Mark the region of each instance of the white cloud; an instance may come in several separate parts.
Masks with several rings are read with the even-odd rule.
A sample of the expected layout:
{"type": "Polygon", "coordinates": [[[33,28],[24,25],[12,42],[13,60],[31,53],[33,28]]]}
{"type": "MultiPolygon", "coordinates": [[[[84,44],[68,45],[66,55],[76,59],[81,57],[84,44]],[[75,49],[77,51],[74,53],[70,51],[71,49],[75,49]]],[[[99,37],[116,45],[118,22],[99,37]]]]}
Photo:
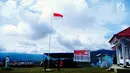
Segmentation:
{"type": "Polygon", "coordinates": [[[121,30],[123,30],[129,27],[129,25],[122,25],[121,28],[121,30]]]}
{"type": "Polygon", "coordinates": [[[106,24],[120,24],[123,20],[125,16],[125,12],[117,12],[115,7],[116,3],[113,1],[109,2],[109,3],[104,1],[98,0],[87,1],[83,0],[32,0],[16,0],[18,1],[12,0],[8,0],[0,9],[1,10],[0,19],[0,23],[2,24],[0,27],[0,32],[1,37],[0,39],[8,51],[24,52],[31,53],[37,52],[38,53],[48,52],[48,35],[53,32],[52,37],[51,48],[51,52],[71,52],[75,49],[82,49],[86,48],[88,49],[95,50],[105,48],[110,48],[110,45],[107,43],[108,41],[104,36],[108,34],[108,32],[110,32],[109,28],[105,27],[106,24]],[[52,7],[53,8],[53,12],[57,12],[63,14],[63,19],[61,19],[57,20],[53,19],[53,30],[50,26],[50,22],[51,16],[52,7]],[[18,44],[21,39],[24,42],[29,41],[28,43],[34,43],[38,46],[34,46],[30,47],[25,44],[22,45],[26,46],[19,49],[17,49],[19,45],[18,44]],[[91,7],[89,7],[89,2],[91,3],[91,7]],[[24,48],[29,47],[28,50],[25,50],[28,48],[24,48]]]}
{"type": "Polygon", "coordinates": [[[6,51],[6,50],[3,45],[3,44],[0,43],[0,53],[2,51],[6,51]]]}
{"type": "Polygon", "coordinates": [[[52,29],[47,25],[43,23],[44,24],[29,24],[22,22],[19,23],[19,24],[15,26],[16,25],[9,25],[1,26],[0,30],[1,28],[1,35],[10,36],[21,36],[29,38],[35,40],[42,38],[46,36],[50,33],[53,33],[55,31],[52,29]]]}

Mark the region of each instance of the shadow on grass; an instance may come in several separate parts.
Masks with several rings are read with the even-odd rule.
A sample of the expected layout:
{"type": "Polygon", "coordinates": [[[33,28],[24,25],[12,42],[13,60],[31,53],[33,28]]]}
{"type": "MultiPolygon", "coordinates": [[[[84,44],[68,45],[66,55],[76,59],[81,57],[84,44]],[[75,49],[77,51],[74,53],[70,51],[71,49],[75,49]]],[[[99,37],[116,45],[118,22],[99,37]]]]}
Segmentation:
{"type": "Polygon", "coordinates": [[[44,72],[44,69],[41,67],[35,67],[33,68],[13,68],[13,70],[9,71],[0,71],[0,73],[115,73],[113,72],[109,72],[104,69],[98,68],[61,68],[59,72],[56,68],[51,69],[53,70],[51,71],[44,72]]]}

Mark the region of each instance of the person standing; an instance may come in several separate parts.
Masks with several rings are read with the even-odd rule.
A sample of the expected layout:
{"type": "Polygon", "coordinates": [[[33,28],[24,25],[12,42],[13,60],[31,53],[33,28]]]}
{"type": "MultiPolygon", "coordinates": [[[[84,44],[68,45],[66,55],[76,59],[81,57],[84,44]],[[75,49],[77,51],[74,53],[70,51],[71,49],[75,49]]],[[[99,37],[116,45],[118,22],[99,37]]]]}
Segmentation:
{"type": "Polygon", "coordinates": [[[10,60],[9,61],[9,56],[7,56],[5,60],[5,68],[8,68],[8,64],[10,60]]]}
{"type": "Polygon", "coordinates": [[[60,71],[60,58],[58,56],[58,61],[57,68],[58,66],[58,71],[60,71]]]}
{"type": "Polygon", "coordinates": [[[60,64],[61,69],[63,66],[63,61],[61,59],[60,64]]]}
{"type": "Polygon", "coordinates": [[[113,58],[113,64],[117,64],[117,59],[115,55],[113,58]]]}
{"type": "Polygon", "coordinates": [[[44,71],[46,71],[48,62],[47,58],[45,58],[44,63],[44,71]]]}
{"type": "Polygon", "coordinates": [[[52,62],[53,64],[52,58],[50,58],[49,63],[49,68],[52,69],[52,62]]]}

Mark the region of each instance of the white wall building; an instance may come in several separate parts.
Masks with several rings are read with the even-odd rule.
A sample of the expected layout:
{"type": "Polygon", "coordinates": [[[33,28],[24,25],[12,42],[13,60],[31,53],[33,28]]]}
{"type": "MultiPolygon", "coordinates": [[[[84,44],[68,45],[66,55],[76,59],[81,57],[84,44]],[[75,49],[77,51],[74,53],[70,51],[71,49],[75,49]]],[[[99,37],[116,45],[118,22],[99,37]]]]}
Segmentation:
{"type": "Polygon", "coordinates": [[[130,27],[114,35],[113,36],[110,40],[109,43],[114,46],[111,48],[116,50],[117,64],[120,65],[121,65],[121,64],[125,67],[129,65],[130,65],[130,27]]]}

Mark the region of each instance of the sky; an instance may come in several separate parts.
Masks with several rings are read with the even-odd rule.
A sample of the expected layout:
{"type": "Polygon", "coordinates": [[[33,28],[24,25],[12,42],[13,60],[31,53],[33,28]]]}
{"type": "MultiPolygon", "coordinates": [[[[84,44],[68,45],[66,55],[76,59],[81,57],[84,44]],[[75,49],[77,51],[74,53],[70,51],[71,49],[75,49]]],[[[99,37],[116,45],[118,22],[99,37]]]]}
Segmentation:
{"type": "Polygon", "coordinates": [[[111,45],[108,42],[112,36],[120,31],[129,27],[130,23],[129,19],[130,13],[130,11],[129,0],[0,0],[0,51],[9,52],[30,53],[36,53],[41,54],[39,53],[56,52],[72,52],[75,50],[84,50],[82,49],[94,51],[92,50],[107,49],[111,49],[111,45]],[[55,18],[51,15],[54,13],[59,13],[63,15],[63,18],[55,18]],[[51,33],[51,37],[50,52],[49,49],[49,37],[51,33]],[[51,17],[52,19],[52,28],[51,25],[51,17]]]}

